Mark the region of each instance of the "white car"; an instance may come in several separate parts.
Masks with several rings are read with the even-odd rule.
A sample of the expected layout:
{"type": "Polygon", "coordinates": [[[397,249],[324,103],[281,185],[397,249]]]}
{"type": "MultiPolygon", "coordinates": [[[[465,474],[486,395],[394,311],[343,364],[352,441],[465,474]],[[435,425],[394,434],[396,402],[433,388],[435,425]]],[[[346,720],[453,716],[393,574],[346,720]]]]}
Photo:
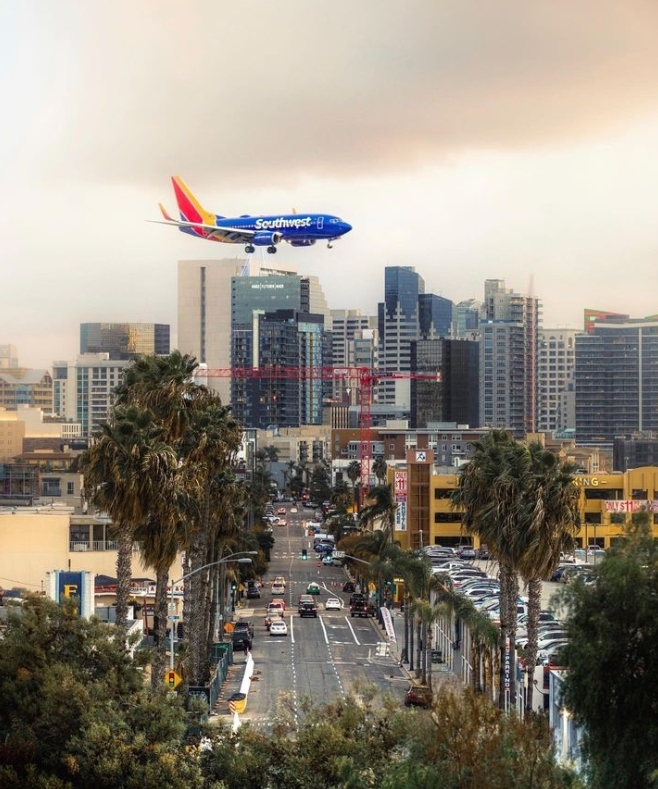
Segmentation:
{"type": "Polygon", "coordinates": [[[288,629],[286,623],[282,620],[274,620],[271,624],[269,630],[270,636],[288,636],[288,629]]]}
{"type": "Polygon", "coordinates": [[[325,603],[325,610],[342,610],[342,601],[338,598],[332,598],[327,599],[325,603]]]}
{"type": "Polygon", "coordinates": [[[274,595],[284,595],[286,590],[285,584],[278,582],[274,582],[271,587],[271,593],[274,595]]]}
{"type": "Polygon", "coordinates": [[[296,507],[291,507],[290,512],[292,514],[296,514],[298,511],[296,507]]]}

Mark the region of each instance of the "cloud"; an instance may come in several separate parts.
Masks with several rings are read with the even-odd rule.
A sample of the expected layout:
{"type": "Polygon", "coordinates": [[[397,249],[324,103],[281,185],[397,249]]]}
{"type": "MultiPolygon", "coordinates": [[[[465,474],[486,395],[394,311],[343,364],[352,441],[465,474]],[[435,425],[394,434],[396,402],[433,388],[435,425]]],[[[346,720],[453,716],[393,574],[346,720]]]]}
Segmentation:
{"type": "Polygon", "coordinates": [[[24,13],[18,23],[18,41],[33,54],[32,69],[23,63],[20,104],[25,112],[25,95],[44,98],[34,123],[51,125],[49,137],[36,152],[42,176],[88,181],[129,181],[161,185],[163,173],[181,172],[202,186],[209,182],[266,184],[275,179],[290,183],[309,177],[341,177],[399,172],[476,149],[517,148],[596,136],[630,119],[656,110],[658,5],[650,1],[582,0],[575,4],[548,0],[488,0],[442,1],[340,0],[329,4],[292,0],[285,3],[257,0],[222,5],[213,0],[181,3],[117,0],[103,5],[79,0],[32,1],[41,14],[24,13]]]}

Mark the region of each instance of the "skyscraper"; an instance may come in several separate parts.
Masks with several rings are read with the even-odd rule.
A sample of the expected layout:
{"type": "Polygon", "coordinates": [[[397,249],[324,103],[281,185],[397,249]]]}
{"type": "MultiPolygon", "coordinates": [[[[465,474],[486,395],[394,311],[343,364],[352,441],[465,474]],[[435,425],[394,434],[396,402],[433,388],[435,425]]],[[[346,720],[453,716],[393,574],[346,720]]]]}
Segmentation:
{"type": "Polygon", "coordinates": [[[539,330],[537,374],[537,412],[536,431],[541,432],[553,432],[559,430],[573,429],[575,425],[575,396],[574,381],[575,359],[575,338],[578,330],[572,329],[543,329],[539,330]]]}
{"type": "Polygon", "coordinates": [[[503,280],[486,280],[485,284],[484,317],[479,326],[480,344],[480,426],[510,429],[516,438],[523,439],[528,432],[534,432],[536,423],[537,369],[537,348],[540,319],[540,302],[532,296],[524,296],[505,289],[503,280]]]}
{"type": "Polygon", "coordinates": [[[135,323],[80,323],[80,354],[108,352],[110,360],[127,360],[134,359],[141,355],[166,355],[170,353],[170,328],[168,324],[159,324],[139,322],[135,323]]]}
{"type": "Polygon", "coordinates": [[[320,424],[322,420],[322,399],[331,394],[331,381],[322,379],[320,368],[329,363],[330,344],[325,326],[330,313],[317,278],[281,273],[263,277],[231,277],[231,367],[235,372],[231,384],[231,401],[234,416],[248,427],[294,427],[305,424],[320,424]],[[268,372],[276,367],[283,368],[280,376],[275,377],[268,372]]]}
{"type": "Polygon", "coordinates": [[[576,337],[575,381],[576,389],[576,438],[578,443],[599,442],[612,442],[614,438],[658,430],[658,315],[640,319],[632,319],[623,317],[604,317],[587,323],[587,332],[576,337]]]}
{"type": "Polygon", "coordinates": [[[437,373],[440,379],[435,381],[418,378],[411,380],[411,427],[426,428],[432,422],[451,422],[476,428],[479,420],[479,343],[475,341],[443,339],[419,340],[411,343],[411,365],[415,373],[437,373]]]}

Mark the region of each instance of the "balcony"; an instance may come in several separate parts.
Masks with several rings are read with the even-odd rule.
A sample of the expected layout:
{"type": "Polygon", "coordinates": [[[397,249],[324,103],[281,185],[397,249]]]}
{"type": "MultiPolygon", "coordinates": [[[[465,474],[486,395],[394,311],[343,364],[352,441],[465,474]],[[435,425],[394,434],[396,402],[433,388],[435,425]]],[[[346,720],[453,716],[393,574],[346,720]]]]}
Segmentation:
{"type": "Polygon", "coordinates": [[[100,541],[77,540],[70,542],[69,552],[93,552],[116,551],[118,548],[118,542],[110,540],[100,541]]]}

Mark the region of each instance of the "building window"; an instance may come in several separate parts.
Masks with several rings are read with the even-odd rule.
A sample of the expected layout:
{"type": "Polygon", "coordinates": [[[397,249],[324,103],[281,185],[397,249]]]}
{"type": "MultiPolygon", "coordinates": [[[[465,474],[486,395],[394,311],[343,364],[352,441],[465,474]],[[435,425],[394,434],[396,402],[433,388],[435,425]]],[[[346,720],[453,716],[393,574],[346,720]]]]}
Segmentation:
{"type": "Polygon", "coordinates": [[[72,482],[67,482],[67,495],[74,495],[74,483],[72,482]]]}

